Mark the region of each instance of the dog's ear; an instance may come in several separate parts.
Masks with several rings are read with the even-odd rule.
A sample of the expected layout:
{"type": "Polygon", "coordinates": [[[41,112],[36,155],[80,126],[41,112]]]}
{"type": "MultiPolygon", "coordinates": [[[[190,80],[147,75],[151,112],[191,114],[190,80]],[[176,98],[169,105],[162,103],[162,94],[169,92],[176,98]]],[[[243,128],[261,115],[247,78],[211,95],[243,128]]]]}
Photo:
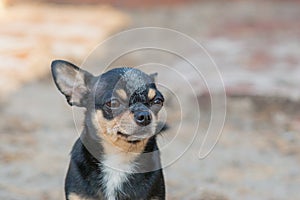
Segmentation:
{"type": "Polygon", "coordinates": [[[157,78],[158,74],[157,72],[155,73],[153,73],[149,75],[152,80],[153,83],[156,83],[157,78]]]}
{"type": "Polygon", "coordinates": [[[52,62],[51,67],[52,75],[55,83],[58,88],[65,96],[67,100],[67,101],[71,106],[74,105],[81,107],[82,107],[86,106],[87,100],[87,94],[89,93],[91,86],[90,87],[91,80],[94,76],[88,72],[81,69],[73,64],[66,61],[60,60],[56,60],[52,62]]]}

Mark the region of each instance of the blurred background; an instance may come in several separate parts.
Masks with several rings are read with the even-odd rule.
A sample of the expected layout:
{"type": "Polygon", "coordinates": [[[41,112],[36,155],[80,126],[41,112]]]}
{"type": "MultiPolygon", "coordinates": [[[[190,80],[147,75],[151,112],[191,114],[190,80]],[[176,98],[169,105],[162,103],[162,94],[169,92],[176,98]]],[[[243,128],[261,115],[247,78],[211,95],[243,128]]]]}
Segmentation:
{"type": "MultiPolygon", "coordinates": [[[[50,64],[53,59],[65,59],[80,65],[97,44],[114,34],[130,28],[149,26],[155,26],[174,29],[190,36],[202,44],[214,59],[223,77],[227,98],[227,116],[221,139],[210,155],[201,161],[197,158],[199,147],[191,147],[177,162],[165,169],[168,199],[220,200],[247,199],[279,200],[284,199],[300,199],[300,134],[300,0],[268,0],[264,1],[252,0],[215,0],[207,1],[161,0],[129,1],[110,0],[0,0],[0,167],[0,199],[15,200],[64,199],[63,184],[72,145],[77,138],[71,110],[64,98],[56,89],[50,75],[50,64]]],[[[204,130],[210,115],[209,107],[210,101],[206,91],[197,94],[203,118],[200,124],[204,130]]],[[[140,61],[141,57],[137,56],[125,62],[132,67],[140,61]]],[[[185,142],[185,137],[174,146],[174,150],[185,142]]],[[[162,158],[172,155],[171,148],[162,158]]],[[[172,113],[169,119],[172,125],[172,113]]]]}

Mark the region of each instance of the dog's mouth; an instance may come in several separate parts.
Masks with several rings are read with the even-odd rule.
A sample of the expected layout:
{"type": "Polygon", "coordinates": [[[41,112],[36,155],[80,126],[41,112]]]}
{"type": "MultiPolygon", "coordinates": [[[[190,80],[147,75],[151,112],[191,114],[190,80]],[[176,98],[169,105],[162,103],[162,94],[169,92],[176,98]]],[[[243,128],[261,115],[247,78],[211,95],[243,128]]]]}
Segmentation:
{"type": "Polygon", "coordinates": [[[134,139],[130,138],[130,135],[123,133],[119,131],[117,131],[117,135],[126,140],[127,142],[135,144],[133,143],[137,143],[141,141],[143,139],[141,138],[142,139],[134,137],[134,139]]]}
{"type": "Polygon", "coordinates": [[[127,139],[129,135],[127,134],[125,134],[119,131],[117,131],[117,135],[127,139]]]}

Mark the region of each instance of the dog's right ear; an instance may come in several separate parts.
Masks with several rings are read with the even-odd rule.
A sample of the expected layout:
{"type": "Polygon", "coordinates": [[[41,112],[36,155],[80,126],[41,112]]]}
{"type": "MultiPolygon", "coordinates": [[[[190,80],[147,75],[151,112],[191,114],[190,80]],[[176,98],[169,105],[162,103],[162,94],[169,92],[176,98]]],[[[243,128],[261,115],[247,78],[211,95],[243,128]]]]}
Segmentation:
{"type": "Polygon", "coordinates": [[[61,93],[65,95],[67,101],[71,106],[74,105],[81,107],[85,107],[87,102],[87,94],[89,93],[91,86],[90,84],[92,79],[94,76],[88,72],[84,70],[81,69],[73,64],[66,61],[60,60],[56,60],[52,62],[51,67],[52,75],[55,83],[58,88],[61,92],[61,93]]]}
{"type": "Polygon", "coordinates": [[[149,75],[153,83],[156,83],[158,74],[156,71],[155,73],[153,73],[149,75]]]}

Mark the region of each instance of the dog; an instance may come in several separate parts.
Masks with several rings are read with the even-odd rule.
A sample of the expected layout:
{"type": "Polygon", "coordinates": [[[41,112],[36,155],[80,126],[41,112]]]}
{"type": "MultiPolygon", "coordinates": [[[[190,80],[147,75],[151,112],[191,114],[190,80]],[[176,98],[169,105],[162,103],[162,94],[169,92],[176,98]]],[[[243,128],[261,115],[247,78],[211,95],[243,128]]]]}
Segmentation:
{"type": "Polygon", "coordinates": [[[54,60],[51,65],[52,76],[58,89],[66,98],[69,105],[85,108],[84,126],[80,137],[75,143],[72,149],[70,162],[65,182],[65,196],[67,200],[128,200],[165,199],[165,186],[159,151],[156,139],[158,133],[159,115],[164,103],[164,97],[155,84],[156,74],[149,75],[135,68],[122,67],[107,71],[99,76],[95,76],[67,61],[61,60],[54,60]]]}

